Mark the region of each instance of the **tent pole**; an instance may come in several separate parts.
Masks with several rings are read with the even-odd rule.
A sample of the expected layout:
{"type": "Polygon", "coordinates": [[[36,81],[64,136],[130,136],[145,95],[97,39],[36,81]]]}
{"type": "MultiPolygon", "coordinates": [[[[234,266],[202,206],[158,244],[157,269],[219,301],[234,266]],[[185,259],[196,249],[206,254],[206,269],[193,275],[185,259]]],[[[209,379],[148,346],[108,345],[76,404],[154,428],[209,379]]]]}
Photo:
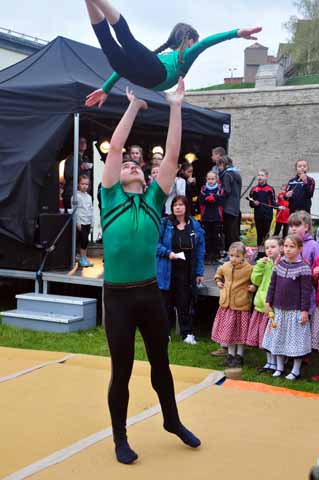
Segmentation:
{"type": "Polygon", "coordinates": [[[73,153],[74,151],[73,158],[73,192],[72,207],[73,211],[72,234],[72,252],[71,267],[73,268],[75,264],[76,252],[76,216],[75,211],[77,207],[77,200],[78,178],[79,142],[79,120],[80,118],[79,113],[74,113],[74,144],[73,153]]]}

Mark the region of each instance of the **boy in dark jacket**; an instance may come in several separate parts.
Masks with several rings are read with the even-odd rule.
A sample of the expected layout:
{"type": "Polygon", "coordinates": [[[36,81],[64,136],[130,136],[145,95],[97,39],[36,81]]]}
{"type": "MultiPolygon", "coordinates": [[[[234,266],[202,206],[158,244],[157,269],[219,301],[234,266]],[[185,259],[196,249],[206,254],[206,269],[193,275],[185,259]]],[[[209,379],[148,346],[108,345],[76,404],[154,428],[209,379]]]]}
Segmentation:
{"type": "Polygon", "coordinates": [[[201,221],[205,231],[206,237],[206,252],[207,260],[215,263],[220,258],[223,247],[223,235],[222,220],[223,222],[222,211],[223,192],[218,180],[218,175],[211,171],[207,173],[206,180],[206,184],[202,187],[199,201],[200,205],[201,221]]]}
{"type": "Polygon", "coordinates": [[[267,184],[269,172],[262,168],[258,173],[257,178],[258,184],[251,189],[249,197],[250,199],[250,205],[254,210],[254,216],[257,233],[257,244],[259,250],[263,245],[265,240],[269,234],[270,229],[273,218],[273,208],[277,206],[274,188],[267,184]]]}

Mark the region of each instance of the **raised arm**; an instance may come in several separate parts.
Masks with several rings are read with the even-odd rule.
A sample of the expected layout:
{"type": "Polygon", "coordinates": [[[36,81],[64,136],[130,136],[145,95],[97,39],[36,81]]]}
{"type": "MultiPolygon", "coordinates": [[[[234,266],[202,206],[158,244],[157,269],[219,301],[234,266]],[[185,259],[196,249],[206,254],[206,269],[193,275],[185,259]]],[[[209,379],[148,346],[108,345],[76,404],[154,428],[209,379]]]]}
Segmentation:
{"type": "Polygon", "coordinates": [[[122,151],[133,125],[135,119],[140,109],[148,109],[146,102],[135,97],[132,91],[126,90],[129,101],[129,106],[121,119],[114,132],[111,139],[109,151],[103,172],[102,183],[105,188],[109,188],[119,181],[122,163],[122,151]]]}
{"type": "Polygon", "coordinates": [[[157,179],[157,182],[163,191],[167,194],[169,193],[174,181],[177,172],[181,143],[182,126],[181,109],[182,103],[183,101],[185,88],[183,79],[180,77],[177,90],[172,93],[168,93],[166,96],[170,106],[170,115],[168,133],[166,143],[165,155],[160,167],[157,179]]]}
{"type": "Polygon", "coordinates": [[[236,38],[243,38],[249,40],[257,40],[257,38],[253,36],[255,33],[259,33],[262,29],[261,27],[254,27],[256,28],[244,29],[236,29],[221,33],[211,35],[196,43],[191,47],[185,50],[183,57],[184,62],[192,62],[204,51],[208,48],[222,42],[236,38]]]}

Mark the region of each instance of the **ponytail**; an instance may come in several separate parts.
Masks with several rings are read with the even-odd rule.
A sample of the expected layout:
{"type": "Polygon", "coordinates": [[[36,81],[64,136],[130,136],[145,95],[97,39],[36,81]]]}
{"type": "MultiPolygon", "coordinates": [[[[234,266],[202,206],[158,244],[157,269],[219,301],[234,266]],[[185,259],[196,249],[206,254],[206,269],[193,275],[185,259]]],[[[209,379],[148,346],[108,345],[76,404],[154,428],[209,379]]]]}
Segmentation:
{"type": "Polygon", "coordinates": [[[191,39],[197,42],[199,37],[198,33],[192,26],[182,23],[178,23],[174,28],[168,38],[166,42],[155,50],[154,51],[155,54],[161,53],[168,48],[170,48],[173,50],[179,50],[178,59],[178,63],[183,63],[183,54],[188,45],[188,41],[191,39]]]}

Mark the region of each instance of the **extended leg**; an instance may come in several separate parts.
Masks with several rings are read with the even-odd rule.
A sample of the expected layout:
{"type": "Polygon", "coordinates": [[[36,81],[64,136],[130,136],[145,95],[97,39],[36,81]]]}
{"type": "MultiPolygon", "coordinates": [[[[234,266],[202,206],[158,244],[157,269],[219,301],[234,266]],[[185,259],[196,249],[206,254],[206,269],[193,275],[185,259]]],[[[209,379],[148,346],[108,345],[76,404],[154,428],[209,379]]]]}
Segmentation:
{"type": "MultiPolygon", "coordinates": [[[[120,17],[120,12],[117,11],[111,4],[108,0],[86,0],[87,4],[91,4],[92,6],[94,5],[107,20],[111,25],[113,25],[118,22],[118,21],[120,17]]],[[[98,23],[96,22],[91,22],[94,23],[98,23]]]]}
{"type": "Polygon", "coordinates": [[[134,354],[135,326],[131,320],[131,312],[130,299],[126,291],[118,289],[113,290],[105,287],[104,291],[105,313],[105,326],[110,352],[112,363],[112,372],[111,381],[109,387],[108,399],[112,422],[113,434],[116,455],[119,462],[127,464],[131,463],[137,459],[137,455],[130,447],[127,441],[126,430],[126,425],[129,396],[128,386],[133,366],[134,354]]]}
{"type": "Polygon", "coordinates": [[[103,13],[97,6],[93,1],[89,0],[85,0],[88,12],[90,19],[92,25],[97,24],[101,22],[105,19],[105,15],[103,13]]]}
{"type": "Polygon", "coordinates": [[[167,318],[162,298],[158,289],[155,285],[144,290],[140,295],[145,295],[139,314],[140,319],[138,324],[145,343],[146,348],[151,367],[151,376],[152,386],[158,395],[162,409],[164,420],[164,428],[171,433],[175,434],[187,445],[195,448],[200,445],[200,440],[184,427],[180,421],[177,408],[175,397],[173,380],[169,365],[168,353],[167,349],[168,345],[168,337],[169,331],[167,318]]]}

